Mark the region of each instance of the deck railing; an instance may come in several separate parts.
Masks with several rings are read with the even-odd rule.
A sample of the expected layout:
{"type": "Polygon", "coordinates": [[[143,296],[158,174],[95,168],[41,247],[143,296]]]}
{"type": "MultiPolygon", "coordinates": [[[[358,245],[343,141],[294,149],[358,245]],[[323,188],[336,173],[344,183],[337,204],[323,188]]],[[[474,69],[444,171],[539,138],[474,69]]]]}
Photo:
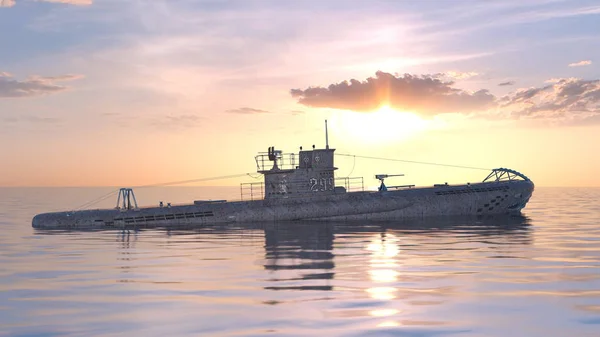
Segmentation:
{"type": "Polygon", "coordinates": [[[260,200],[264,199],[264,182],[254,182],[252,183],[241,183],[240,188],[241,200],[260,200]]]}
{"type": "Polygon", "coordinates": [[[337,177],[339,178],[335,178],[335,187],[340,186],[344,187],[347,192],[365,191],[364,190],[364,182],[363,177],[337,177]]]}
{"type": "MultiPolygon", "coordinates": [[[[294,153],[276,153],[277,163],[278,168],[283,170],[290,169],[296,169],[296,167],[299,163],[297,160],[297,155],[294,153]]],[[[274,166],[274,162],[269,159],[269,155],[266,153],[259,153],[255,158],[256,163],[257,167],[257,171],[265,171],[269,170],[274,166]]]]}
{"type": "MultiPolygon", "coordinates": [[[[240,183],[240,195],[242,201],[255,200],[263,200],[265,196],[264,182],[253,182],[251,183],[240,183]]],[[[340,178],[335,178],[335,188],[334,193],[341,193],[336,188],[343,187],[345,192],[351,192],[364,191],[364,182],[362,177],[344,177],[340,178]]],[[[317,192],[310,191],[310,185],[305,182],[288,182],[286,185],[295,191],[302,191],[289,195],[293,198],[303,198],[312,195],[317,192]]]]}

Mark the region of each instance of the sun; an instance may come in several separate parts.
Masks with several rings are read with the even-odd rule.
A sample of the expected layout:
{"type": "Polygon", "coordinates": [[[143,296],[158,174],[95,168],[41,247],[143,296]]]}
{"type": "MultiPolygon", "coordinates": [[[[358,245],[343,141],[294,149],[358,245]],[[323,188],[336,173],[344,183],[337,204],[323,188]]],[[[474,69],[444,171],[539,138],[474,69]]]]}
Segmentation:
{"type": "Polygon", "coordinates": [[[364,143],[382,143],[406,140],[422,132],[428,128],[429,122],[423,119],[414,113],[397,111],[386,104],[376,111],[371,113],[347,111],[336,112],[332,117],[332,121],[339,125],[340,129],[346,136],[364,143]]]}

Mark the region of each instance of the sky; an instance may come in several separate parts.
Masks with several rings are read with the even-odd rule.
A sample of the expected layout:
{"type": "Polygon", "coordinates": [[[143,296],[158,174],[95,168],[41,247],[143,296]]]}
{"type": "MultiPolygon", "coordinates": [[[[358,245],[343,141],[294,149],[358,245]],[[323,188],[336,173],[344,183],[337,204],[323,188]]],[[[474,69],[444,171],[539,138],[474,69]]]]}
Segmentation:
{"type": "MultiPolygon", "coordinates": [[[[272,146],[287,152],[325,146],[324,120],[328,120],[330,146],[341,154],[486,168],[507,167],[526,174],[538,186],[600,186],[600,4],[596,1],[555,0],[501,1],[367,1],[337,0],[322,1],[94,0],[0,0],[0,186],[132,186],[256,172],[254,156],[272,146]]],[[[393,184],[460,183],[482,181],[487,171],[336,155],[337,177],[363,176],[367,187],[377,186],[375,173],[405,174],[393,184]]],[[[257,181],[257,176],[201,183],[208,185],[229,185],[257,181]]]]}

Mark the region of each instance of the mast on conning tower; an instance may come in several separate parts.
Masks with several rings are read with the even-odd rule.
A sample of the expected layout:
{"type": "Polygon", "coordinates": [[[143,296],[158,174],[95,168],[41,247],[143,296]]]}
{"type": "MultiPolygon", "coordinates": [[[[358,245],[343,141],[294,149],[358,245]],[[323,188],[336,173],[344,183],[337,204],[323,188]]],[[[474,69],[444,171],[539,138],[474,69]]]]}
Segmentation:
{"type": "Polygon", "coordinates": [[[328,135],[327,120],[325,120],[325,124],[326,138],[326,149],[329,149],[328,139],[328,135]]]}

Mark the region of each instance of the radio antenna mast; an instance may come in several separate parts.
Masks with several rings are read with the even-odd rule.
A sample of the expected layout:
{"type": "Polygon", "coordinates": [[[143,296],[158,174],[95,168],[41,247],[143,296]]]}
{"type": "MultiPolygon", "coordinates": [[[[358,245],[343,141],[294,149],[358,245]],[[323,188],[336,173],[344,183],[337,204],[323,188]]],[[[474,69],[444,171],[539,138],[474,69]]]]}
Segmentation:
{"type": "Polygon", "coordinates": [[[325,124],[326,138],[326,149],[329,149],[328,138],[327,120],[325,120],[325,124]]]}

